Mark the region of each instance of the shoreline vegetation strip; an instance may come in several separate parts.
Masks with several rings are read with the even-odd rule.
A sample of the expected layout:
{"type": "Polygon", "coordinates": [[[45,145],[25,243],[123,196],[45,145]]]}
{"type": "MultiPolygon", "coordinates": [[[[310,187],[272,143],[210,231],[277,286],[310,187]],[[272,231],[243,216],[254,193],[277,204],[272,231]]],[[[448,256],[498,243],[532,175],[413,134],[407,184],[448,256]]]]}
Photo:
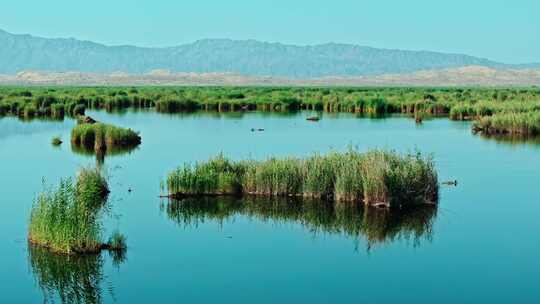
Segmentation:
{"type": "MultiPolygon", "coordinates": [[[[434,115],[447,116],[453,120],[471,120],[480,121],[485,117],[490,117],[497,114],[540,113],[540,87],[522,88],[411,88],[389,87],[373,88],[350,87],[212,87],[0,87],[0,116],[14,116],[24,120],[41,119],[62,120],[66,116],[75,118],[85,114],[86,109],[102,109],[108,111],[118,111],[128,109],[154,109],[158,112],[167,113],[175,113],[201,111],[224,112],[258,111],[279,112],[287,112],[303,110],[358,113],[368,115],[382,115],[396,113],[413,115],[417,118],[423,115],[434,115]]],[[[540,128],[540,123],[534,120],[534,128],[526,128],[530,130],[540,128]]],[[[509,123],[500,128],[508,130],[512,129],[509,123]]]]}

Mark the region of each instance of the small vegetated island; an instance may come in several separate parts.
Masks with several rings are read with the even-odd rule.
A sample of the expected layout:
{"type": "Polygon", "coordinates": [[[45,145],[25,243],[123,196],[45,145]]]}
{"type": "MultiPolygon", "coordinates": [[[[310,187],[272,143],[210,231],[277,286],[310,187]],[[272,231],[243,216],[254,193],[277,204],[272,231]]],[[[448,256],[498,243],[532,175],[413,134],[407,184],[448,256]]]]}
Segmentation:
{"type": "Polygon", "coordinates": [[[314,155],[305,159],[295,158],[271,158],[261,161],[250,160],[242,161],[232,161],[220,155],[208,161],[184,165],[169,174],[166,181],[168,196],[175,199],[196,196],[247,195],[305,197],[342,202],[362,202],[368,205],[391,207],[399,207],[422,204],[435,204],[438,200],[438,178],[431,157],[423,157],[420,153],[403,155],[393,151],[373,150],[363,153],[353,150],[342,153],[335,152],[325,155],[314,155]]]}
{"type": "Polygon", "coordinates": [[[71,133],[71,138],[72,148],[85,151],[91,151],[95,153],[112,153],[125,150],[130,150],[138,146],[141,142],[141,138],[138,133],[132,130],[98,122],[88,117],[81,116],[79,119],[79,123],[74,127],[71,133]]]}
{"type": "Polygon", "coordinates": [[[79,173],[75,183],[70,179],[62,180],[56,189],[47,189],[40,193],[35,200],[30,213],[28,239],[31,245],[39,246],[56,253],[69,254],[81,254],[98,253],[102,250],[121,251],[126,249],[125,237],[117,232],[113,233],[107,242],[102,242],[102,228],[101,221],[109,192],[106,180],[98,169],[83,168],[79,173]]]}

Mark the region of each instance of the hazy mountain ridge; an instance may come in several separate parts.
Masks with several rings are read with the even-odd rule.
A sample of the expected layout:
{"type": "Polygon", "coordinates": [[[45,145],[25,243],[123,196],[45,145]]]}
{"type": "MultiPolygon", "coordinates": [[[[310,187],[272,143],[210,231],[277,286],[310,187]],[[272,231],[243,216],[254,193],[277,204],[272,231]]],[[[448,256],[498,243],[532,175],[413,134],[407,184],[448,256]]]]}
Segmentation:
{"type": "Polygon", "coordinates": [[[540,67],[540,64],[532,65],[510,65],[472,56],[424,51],[409,51],[382,49],[353,45],[332,43],[309,46],[300,46],[263,42],[252,40],[207,39],[174,47],[158,48],[148,48],[132,46],[108,46],[97,43],[72,39],[56,38],[52,39],[36,37],[29,35],[16,35],[0,30],[0,74],[13,74],[26,70],[36,70],[58,72],[76,71],[86,73],[108,73],[119,71],[134,74],[143,74],[155,69],[165,69],[174,72],[217,73],[233,73],[252,76],[268,76],[298,79],[303,78],[317,78],[329,76],[356,76],[394,74],[469,66],[484,66],[492,68],[518,68],[540,67]]]}

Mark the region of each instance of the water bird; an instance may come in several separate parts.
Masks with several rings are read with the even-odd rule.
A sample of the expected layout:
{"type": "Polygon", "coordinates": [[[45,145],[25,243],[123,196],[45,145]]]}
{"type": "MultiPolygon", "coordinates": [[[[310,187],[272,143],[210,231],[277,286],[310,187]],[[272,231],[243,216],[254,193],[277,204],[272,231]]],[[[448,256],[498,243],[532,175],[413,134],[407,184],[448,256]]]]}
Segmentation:
{"type": "Polygon", "coordinates": [[[317,116],[311,116],[313,117],[309,117],[305,120],[312,121],[314,121],[315,122],[320,120],[321,119],[317,116]]]}
{"type": "Polygon", "coordinates": [[[93,124],[97,123],[97,121],[91,117],[89,116],[84,116],[80,118],[80,123],[87,124],[93,124]]]}
{"type": "Polygon", "coordinates": [[[390,204],[388,203],[384,203],[380,202],[382,203],[377,203],[373,204],[374,207],[379,208],[390,208],[390,204]]]}
{"type": "Polygon", "coordinates": [[[458,183],[457,180],[452,180],[454,181],[446,181],[442,183],[443,185],[456,186],[457,186],[458,183]]]}

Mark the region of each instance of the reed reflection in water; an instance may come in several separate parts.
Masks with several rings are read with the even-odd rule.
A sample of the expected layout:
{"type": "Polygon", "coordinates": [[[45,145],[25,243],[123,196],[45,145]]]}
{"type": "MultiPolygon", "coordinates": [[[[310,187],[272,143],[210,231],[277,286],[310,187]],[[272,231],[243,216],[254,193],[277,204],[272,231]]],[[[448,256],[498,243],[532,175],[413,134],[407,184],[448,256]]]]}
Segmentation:
{"type": "MultiPolygon", "coordinates": [[[[30,267],[36,282],[43,294],[43,303],[63,303],[68,304],[75,303],[79,304],[94,303],[103,303],[103,288],[106,284],[107,291],[114,300],[114,290],[110,282],[106,282],[106,279],[103,273],[104,259],[104,254],[77,255],[69,255],[55,254],[44,248],[36,246],[29,245],[28,250],[28,258],[30,267]]],[[[125,252],[109,252],[114,267],[119,267],[125,260],[125,252]]]]}
{"type": "Polygon", "coordinates": [[[366,241],[368,250],[374,245],[401,240],[411,240],[414,246],[420,245],[423,240],[432,241],[433,227],[437,213],[437,205],[424,205],[403,209],[381,209],[373,207],[367,207],[362,204],[337,203],[314,200],[283,198],[249,197],[241,198],[227,197],[208,197],[188,198],[181,200],[170,200],[162,204],[162,209],[170,219],[182,226],[195,227],[208,221],[215,221],[221,223],[237,216],[243,216],[262,221],[271,221],[275,223],[299,223],[314,234],[324,233],[333,234],[341,234],[355,239],[363,237],[366,241]]]}

